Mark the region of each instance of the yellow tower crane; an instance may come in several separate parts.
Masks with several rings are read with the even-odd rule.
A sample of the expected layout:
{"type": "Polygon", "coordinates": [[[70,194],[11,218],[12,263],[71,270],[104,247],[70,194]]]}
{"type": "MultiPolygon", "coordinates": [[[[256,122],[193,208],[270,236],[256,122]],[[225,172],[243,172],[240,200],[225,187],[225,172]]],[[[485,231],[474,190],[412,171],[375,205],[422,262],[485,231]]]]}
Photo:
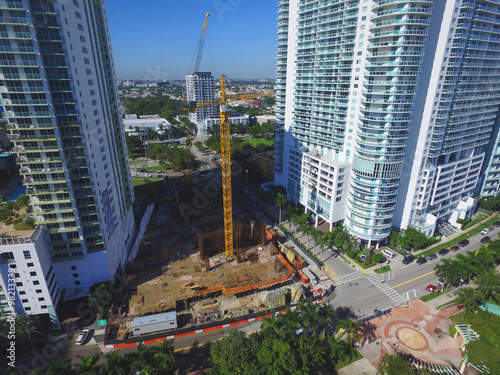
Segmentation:
{"type": "Polygon", "coordinates": [[[231,169],[230,140],[230,126],[228,110],[228,103],[238,101],[274,95],[273,91],[269,90],[258,92],[253,92],[230,95],[226,95],[225,78],[222,74],[220,85],[220,98],[210,102],[198,103],[192,100],[189,104],[188,111],[193,112],[198,108],[207,107],[216,104],[220,104],[220,129],[221,149],[222,171],[223,202],[224,220],[225,246],[225,254],[227,259],[232,259],[234,254],[233,243],[233,229],[232,206],[231,169]]]}

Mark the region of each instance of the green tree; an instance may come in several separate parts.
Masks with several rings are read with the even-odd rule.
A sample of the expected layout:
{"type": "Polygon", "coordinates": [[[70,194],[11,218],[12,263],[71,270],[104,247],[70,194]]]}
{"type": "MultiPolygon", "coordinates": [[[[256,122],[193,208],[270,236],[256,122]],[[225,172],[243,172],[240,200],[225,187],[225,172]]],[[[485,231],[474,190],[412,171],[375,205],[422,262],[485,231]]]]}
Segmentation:
{"type": "Polygon", "coordinates": [[[258,362],[264,369],[266,374],[286,375],[287,374],[294,374],[298,367],[298,363],[291,346],[287,342],[271,336],[272,337],[264,337],[261,344],[260,348],[256,354],[258,362]]]}
{"type": "Polygon", "coordinates": [[[469,253],[468,255],[461,254],[456,257],[457,261],[461,262],[461,271],[460,273],[461,277],[465,282],[469,282],[475,275],[479,273],[483,266],[482,267],[481,263],[473,254],[469,253]]]}
{"type": "Polygon", "coordinates": [[[438,264],[434,268],[435,273],[440,277],[442,284],[441,290],[442,292],[447,284],[454,284],[460,280],[460,275],[462,270],[459,262],[451,259],[442,259],[442,263],[438,264]]]}
{"type": "Polygon", "coordinates": [[[345,346],[340,342],[336,339],[335,335],[329,334],[326,337],[326,344],[327,344],[326,348],[328,357],[332,362],[334,364],[342,361],[346,359],[345,346]]]}
{"type": "Polygon", "coordinates": [[[37,328],[39,323],[38,316],[34,315],[20,314],[16,316],[15,321],[16,336],[22,340],[28,342],[35,337],[40,333],[37,328]]]}
{"type": "Polygon", "coordinates": [[[313,232],[313,227],[309,225],[304,225],[303,228],[301,228],[304,235],[307,236],[307,248],[309,248],[309,244],[311,235],[313,232]]]}
{"type": "Polygon", "coordinates": [[[256,124],[252,126],[248,129],[248,134],[255,138],[258,137],[261,132],[261,126],[258,124],[256,124]]]}
{"type": "Polygon", "coordinates": [[[88,357],[80,356],[79,359],[79,363],[76,363],[74,366],[75,371],[77,375],[92,375],[97,374],[99,373],[98,368],[100,367],[96,364],[99,360],[100,356],[99,354],[95,354],[93,355],[88,357]]]}
{"type": "Polygon", "coordinates": [[[312,302],[309,298],[305,303],[301,303],[297,306],[300,312],[300,323],[306,332],[308,328],[311,328],[312,333],[315,337],[318,334],[319,326],[325,324],[326,320],[322,315],[320,315],[316,306],[312,304],[312,302]]]}
{"type": "MultiPolygon", "coordinates": [[[[470,287],[462,288],[455,291],[454,293],[457,297],[455,301],[459,304],[463,304],[465,312],[471,312],[478,308],[481,298],[474,288],[470,287]]],[[[465,313],[462,319],[465,317],[465,313]]]]}
{"type": "Polygon", "coordinates": [[[277,319],[275,314],[274,313],[269,317],[261,319],[261,330],[264,335],[268,334],[272,332],[281,337],[285,336],[281,330],[281,325],[279,320],[277,319]]]}
{"type": "Polygon", "coordinates": [[[212,364],[210,375],[230,375],[239,374],[243,375],[264,374],[260,369],[260,366],[256,366],[256,361],[255,350],[257,345],[251,345],[258,339],[258,335],[252,335],[250,339],[246,337],[245,333],[241,331],[232,331],[229,335],[215,342],[211,345],[210,356],[210,361],[212,364]]]}
{"type": "Polygon", "coordinates": [[[380,362],[378,363],[377,368],[379,374],[384,375],[413,375],[417,374],[414,370],[410,363],[405,360],[400,354],[396,353],[392,355],[386,354],[380,358],[380,362]]]}
{"type": "Polygon", "coordinates": [[[70,361],[66,360],[63,360],[62,358],[58,358],[50,363],[46,373],[48,375],[66,375],[71,374],[74,372],[70,369],[72,368],[70,361]]]}
{"type": "Polygon", "coordinates": [[[280,327],[280,332],[282,326],[289,336],[289,337],[293,337],[296,329],[300,326],[300,317],[297,309],[292,310],[288,307],[283,313],[278,316],[278,323],[280,327]]]}
{"type": "Polygon", "coordinates": [[[279,193],[278,192],[276,198],[274,202],[275,204],[279,209],[279,223],[281,226],[281,221],[282,207],[286,206],[288,202],[287,199],[286,195],[279,193]]]}
{"type": "MultiPolygon", "coordinates": [[[[320,246],[321,251],[320,254],[324,251],[325,248],[328,244],[328,240],[323,236],[317,237],[316,244],[320,246]]],[[[321,262],[321,259],[320,260],[321,262]]]]}
{"type": "Polygon", "coordinates": [[[488,268],[485,272],[481,274],[477,277],[478,291],[480,294],[483,301],[487,301],[491,299],[496,302],[500,302],[500,274],[492,268],[488,268]]]}
{"type": "Polygon", "coordinates": [[[497,258],[498,254],[496,249],[492,246],[487,246],[481,245],[479,250],[476,252],[475,256],[478,261],[486,267],[490,267],[492,265],[496,263],[497,258]]]}
{"type": "Polygon", "coordinates": [[[359,333],[359,323],[349,318],[338,320],[338,324],[339,332],[338,337],[344,340],[348,347],[352,347],[354,340],[359,341],[361,337],[359,333]]]}
{"type": "Polygon", "coordinates": [[[292,217],[294,216],[295,210],[293,206],[289,205],[285,207],[284,212],[284,218],[289,221],[289,231],[291,231],[292,217]]]}
{"type": "Polygon", "coordinates": [[[90,306],[96,308],[99,312],[103,318],[108,316],[109,310],[111,306],[113,300],[113,296],[107,287],[106,283],[102,283],[93,291],[89,293],[88,298],[90,306]]]}
{"type": "Polygon", "coordinates": [[[119,355],[119,350],[116,350],[110,353],[104,353],[103,358],[107,361],[102,365],[101,365],[99,369],[101,375],[129,375],[129,367],[127,361],[127,357],[119,355]]]}

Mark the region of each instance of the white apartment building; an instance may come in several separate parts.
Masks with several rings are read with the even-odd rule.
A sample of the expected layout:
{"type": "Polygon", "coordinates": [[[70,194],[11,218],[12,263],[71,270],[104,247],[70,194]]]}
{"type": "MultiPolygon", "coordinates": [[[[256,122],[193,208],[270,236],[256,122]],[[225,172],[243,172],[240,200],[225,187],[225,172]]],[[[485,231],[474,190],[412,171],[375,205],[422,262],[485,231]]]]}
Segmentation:
{"type": "Polygon", "coordinates": [[[61,290],[58,283],[47,245],[43,237],[43,226],[38,226],[27,236],[23,236],[4,238],[0,238],[0,315],[10,315],[14,312],[18,314],[24,313],[38,315],[48,313],[55,328],[59,328],[59,323],[55,308],[61,296],[61,290]],[[9,298],[14,304],[9,305],[9,298]],[[11,306],[14,308],[12,312],[11,306]]]}
{"type": "Polygon", "coordinates": [[[135,227],[132,208],[134,197],[115,78],[115,72],[103,0],[41,1],[12,0],[1,2],[0,33],[0,93],[11,141],[14,143],[25,184],[30,198],[36,223],[43,227],[43,233],[59,290],[65,290],[87,287],[113,278],[116,272],[123,269],[135,238],[135,227]]]}
{"type": "MultiPolygon", "coordinates": [[[[198,127],[198,135],[208,135],[217,133],[213,131],[214,127],[218,130],[216,131],[219,132],[220,126],[220,118],[212,118],[210,119],[205,119],[203,122],[201,127],[198,127]]],[[[246,128],[250,125],[250,116],[237,116],[235,117],[230,117],[229,120],[230,124],[234,125],[239,124],[246,128]]]]}
{"type": "Polygon", "coordinates": [[[278,24],[276,100],[277,132],[275,159],[275,183],[287,188],[288,198],[304,205],[307,211],[332,224],[341,221],[350,232],[365,243],[378,244],[385,241],[393,227],[404,229],[411,224],[432,235],[437,225],[450,219],[470,215],[475,208],[474,197],[482,187],[478,182],[483,164],[490,156],[488,144],[493,138],[500,101],[500,10],[499,1],[367,0],[307,0],[280,0],[278,4],[278,24]],[[313,175],[323,179],[323,190],[310,182],[313,175]],[[347,171],[341,186],[337,169],[347,171]]]}
{"type": "MultiPolygon", "coordinates": [[[[212,74],[209,72],[195,72],[191,75],[186,76],[186,82],[187,98],[188,102],[197,102],[195,103],[212,102],[215,100],[214,85],[214,80],[212,74]]],[[[204,122],[207,119],[217,118],[218,111],[216,105],[201,108],[197,108],[195,112],[188,114],[188,117],[191,122],[197,125],[198,131],[201,129],[206,132],[206,128],[204,122]]]]}

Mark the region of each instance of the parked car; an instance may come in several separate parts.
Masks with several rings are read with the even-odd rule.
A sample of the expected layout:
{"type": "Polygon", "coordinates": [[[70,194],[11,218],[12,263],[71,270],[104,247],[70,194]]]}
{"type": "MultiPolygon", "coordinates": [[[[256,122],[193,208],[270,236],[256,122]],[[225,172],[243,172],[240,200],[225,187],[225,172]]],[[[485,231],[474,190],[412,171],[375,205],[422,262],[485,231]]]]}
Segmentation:
{"type": "Polygon", "coordinates": [[[427,260],[431,261],[429,260],[437,259],[437,255],[435,253],[431,253],[433,254],[429,254],[426,258],[427,258],[427,260]]]}
{"type": "Polygon", "coordinates": [[[491,240],[492,239],[488,236],[483,237],[480,241],[480,243],[484,244],[491,240]]]}
{"type": "Polygon", "coordinates": [[[421,265],[427,263],[427,259],[423,256],[422,256],[417,260],[417,264],[421,265]]]}
{"type": "Polygon", "coordinates": [[[81,331],[76,340],[75,344],[78,345],[84,345],[90,333],[90,331],[89,329],[85,329],[81,331]]]}
{"type": "Polygon", "coordinates": [[[405,256],[402,262],[402,263],[406,265],[409,264],[415,260],[415,256],[411,255],[406,255],[408,256],[405,256]]]}
{"type": "Polygon", "coordinates": [[[450,250],[446,248],[443,249],[442,248],[439,252],[439,255],[443,256],[447,254],[447,252],[448,254],[450,250]]]}
{"type": "Polygon", "coordinates": [[[481,234],[485,235],[489,233],[490,231],[490,229],[488,228],[486,228],[482,230],[481,233],[481,234]]]}
{"type": "Polygon", "coordinates": [[[143,175],[145,176],[143,177],[148,177],[149,178],[153,177],[151,173],[147,173],[143,175]]]}
{"type": "Polygon", "coordinates": [[[494,227],[500,227],[500,221],[498,221],[494,223],[493,226],[494,227]]]}
{"type": "Polygon", "coordinates": [[[461,247],[463,247],[469,245],[470,242],[468,242],[470,241],[465,239],[461,241],[457,244],[461,247]]]}
{"type": "Polygon", "coordinates": [[[431,292],[433,292],[437,290],[437,287],[435,285],[431,284],[430,284],[426,287],[426,291],[427,290],[431,292]]]}
{"type": "Polygon", "coordinates": [[[460,248],[460,247],[456,245],[450,248],[450,251],[455,252],[461,249],[460,248]]]}

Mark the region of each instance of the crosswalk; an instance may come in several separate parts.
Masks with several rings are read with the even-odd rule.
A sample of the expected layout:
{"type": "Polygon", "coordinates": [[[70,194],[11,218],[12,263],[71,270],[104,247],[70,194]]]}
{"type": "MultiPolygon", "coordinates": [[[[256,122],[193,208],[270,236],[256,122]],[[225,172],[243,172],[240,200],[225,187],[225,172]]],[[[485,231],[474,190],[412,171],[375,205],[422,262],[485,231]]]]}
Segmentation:
{"type": "Polygon", "coordinates": [[[374,275],[365,275],[368,280],[390,298],[394,301],[396,305],[399,305],[407,302],[407,300],[393,289],[385,283],[383,283],[379,277],[374,275]]]}
{"type": "Polygon", "coordinates": [[[364,274],[360,272],[354,272],[349,274],[348,274],[337,277],[333,279],[329,279],[318,284],[318,287],[328,290],[329,287],[333,285],[337,286],[342,284],[356,280],[361,278],[364,277],[364,274]]]}

